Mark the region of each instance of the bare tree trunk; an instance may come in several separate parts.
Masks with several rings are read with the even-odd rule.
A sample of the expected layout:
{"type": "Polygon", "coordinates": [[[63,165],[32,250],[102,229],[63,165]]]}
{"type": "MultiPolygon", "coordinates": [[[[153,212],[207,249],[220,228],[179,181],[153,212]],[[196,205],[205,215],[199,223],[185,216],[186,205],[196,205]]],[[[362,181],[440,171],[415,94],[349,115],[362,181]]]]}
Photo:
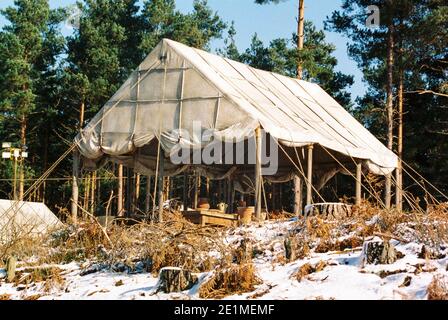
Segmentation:
{"type": "MultiPolygon", "coordinates": [[[[43,170],[44,172],[47,170],[48,166],[48,159],[49,139],[49,131],[47,126],[45,129],[45,135],[43,162],[43,170]]],[[[47,180],[43,181],[42,188],[41,197],[38,198],[40,199],[35,199],[44,203],[45,203],[46,185],[46,181],[47,180]]]]}
{"type": "MultiPolygon", "coordinates": [[[[298,17],[298,22],[297,35],[298,39],[297,46],[297,50],[300,51],[303,49],[304,41],[304,0],[299,0],[298,17]]],[[[301,61],[301,59],[300,58],[298,62],[297,60],[297,78],[302,80],[303,76],[303,69],[301,61]]]]}
{"type": "MultiPolygon", "coordinates": [[[[391,151],[393,148],[393,84],[393,75],[394,53],[394,27],[392,19],[389,25],[387,49],[387,84],[386,88],[387,98],[386,102],[387,118],[387,146],[391,151]]],[[[385,204],[386,208],[390,208],[391,202],[391,186],[392,174],[388,174],[386,177],[385,190],[385,204]]]]}
{"type": "MultiPolygon", "coordinates": [[[[298,52],[303,51],[304,41],[304,0],[299,0],[298,17],[297,34],[298,38],[297,47],[298,52]]],[[[294,214],[298,215],[302,209],[302,196],[303,184],[301,179],[297,174],[294,178],[294,214]]],[[[303,68],[301,59],[299,58],[297,62],[297,78],[302,80],[303,76],[303,68]]]]}
{"type": "Polygon", "coordinates": [[[151,191],[151,176],[146,176],[146,187],[145,204],[145,213],[148,214],[149,214],[150,207],[151,191]]]}
{"type": "Polygon", "coordinates": [[[399,160],[398,161],[398,167],[396,171],[396,206],[397,210],[401,211],[402,209],[403,187],[402,174],[402,167],[403,147],[403,113],[404,103],[403,99],[404,99],[403,95],[404,87],[404,79],[403,70],[400,70],[399,76],[398,95],[398,130],[397,151],[399,160]]]}
{"type": "Polygon", "coordinates": [[[118,195],[117,200],[118,198],[117,209],[117,214],[119,217],[123,217],[124,216],[123,205],[123,166],[122,164],[118,164],[118,195]]]}
{"type": "MultiPolygon", "coordinates": [[[[19,167],[19,195],[18,199],[23,201],[24,191],[24,163],[23,158],[19,167]]],[[[25,116],[26,115],[22,115],[21,122],[21,143],[22,147],[26,145],[26,138],[27,120],[25,116]]]]}
{"type": "MultiPolygon", "coordinates": [[[[78,204],[79,192],[79,166],[80,156],[76,148],[73,154],[72,189],[72,206],[71,211],[73,222],[76,223],[77,221],[78,204]]],[[[85,105],[83,100],[80,105],[80,114],[78,128],[79,132],[83,131],[82,130],[82,126],[84,121],[84,113],[85,105]]],[[[45,196],[45,185],[44,187],[44,198],[45,196]]],[[[45,167],[46,169],[46,164],[45,167]]]]}
{"type": "Polygon", "coordinates": [[[93,214],[95,213],[95,200],[96,182],[97,173],[95,170],[91,175],[91,187],[90,206],[90,213],[93,214]]]}
{"type": "Polygon", "coordinates": [[[87,173],[86,176],[85,181],[84,198],[84,204],[83,206],[84,210],[88,211],[89,207],[90,189],[91,184],[90,183],[90,177],[91,173],[87,173]]]}
{"type": "Polygon", "coordinates": [[[198,203],[199,191],[201,183],[200,176],[196,173],[195,172],[194,185],[194,208],[195,210],[198,206],[198,203]]]}
{"type": "Polygon", "coordinates": [[[140,183],[141,177],[139,173],[136,173],[135,176],[135,199],[134,201],[137,206],[138,206],[138,202],[140,197],[140,183]]]}
{"type": "Polygon", "coordinates": [[[262,192],[262,188],[261,183],[262,185],[261,164],[261,152],[262,144],[261,129],[259,125],[255,130],[256,148],[256,153],[255,176],[255,215],[259,222],[261,218],[261,210],[262,198],[261,200],[262,192]]]}
{"type": "Polygon", "coordinates": [[[73,163],[72,184],[72,197],[71,212],[73,224],[77,222],[78,203],[79,191],[79,155],[77,150],[74,150],[73,155],[73,163]]]}
{"type": "Polygon", "coordinates": [[[295,175],[294,178],[294,213],[295,215],[299,215],[302,209],[302,200],[303,180],[297,175],[295,175]]]}
{"type": "Polygon", "coordinates": [[[164,156],[162,148],[160,146],[160,154],[158,174],[159,174],[158,179],[158,186],[157,184],[158,192],[158,214],[157,221],[159,222],[163,222],[163,211],[164,195],[163,191],[164,171],[164,156]]]}

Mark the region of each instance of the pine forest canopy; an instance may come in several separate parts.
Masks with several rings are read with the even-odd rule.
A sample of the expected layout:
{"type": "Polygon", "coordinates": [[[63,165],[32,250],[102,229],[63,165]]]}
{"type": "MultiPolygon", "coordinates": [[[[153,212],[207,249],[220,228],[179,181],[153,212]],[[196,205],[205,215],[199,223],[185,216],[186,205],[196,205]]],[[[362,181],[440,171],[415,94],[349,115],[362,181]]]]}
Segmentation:
{"type": "MultiPolygon", "coordinates": [[[[164,37],[193,47],[211,51],[210,41],[224,37],[224,46],[218,50],[218,54],[254,67],[291,77],[297,76],[297,62],[300,57],[304,70],[304,80],[316,83],[348,110],[382,141],[386,143],[386,71],[388,22],[393,21],[395,41],[395,68],[393,72],[392,91],[394,115],[398,113],[400,78],[403,84],[403,158],[443,191],[448,191],[447,134],[447,33],[448,9],[443,0],[399,1],[400,5],[390,7],[387,0],[365,1],[344,1],[340,9],[327,18],[326,28],[343,34],[350,38],[349,52],[362,71],[369,91],[352,105],[349,86],[354,82],[352,76],[336,71],[335,47],[326,41],[324,32],[318,29],[309,21],[305,21],[304,48],[300,53],[296,50],[297,34],[291,29],[291,38],[278,38],[265,45],[255,34],[249,48],[239,51],[235,43],[236,28],[234,24],[226,21],[203,0],[195,0],[191,12],[183,13],[176,9],[175,0],[87,0],[79,1],[80,16],[79,27],[68,37],[62,37],[60,26],[69,14],[66,8],[51,9],[47,0],[16,0],[12,6],[2,11],[7,23],[0,33],[0,136],[2,140],[29,146],[30,157],[21,168],[19,189],[25,190],[66,150],[72,139],[95,115],[143,60],[164,37]],[[381,26],[376,29],[365,28],[363,23],[368,16],[364,8],[369,5],[377,5],[381,11],[381,26]]],[[[66,159],[57,168],[50,179],[31,194],[29,199],[47,202],[51,208],[69,206],[72,168],[70,160],[66,159]]],[[[12,161],[1,161],[0,198],[11,198],[14,170],[12,161]]],[[[105,199],[117,183],[112,168],[106,166],[99,174],[102,178],[97,189],[99,198],[105,199]]],[[[82,180],[80,192],[87,192],[88,181],[82,180]]],[[[280,1],[257,1],[266,5],[274,5],[280,1]]],[[[394,139],[393,149],[398,149],[398,139],[394,139]]],[[[407,181],[413,191],[418,191],[407,181]]]]}

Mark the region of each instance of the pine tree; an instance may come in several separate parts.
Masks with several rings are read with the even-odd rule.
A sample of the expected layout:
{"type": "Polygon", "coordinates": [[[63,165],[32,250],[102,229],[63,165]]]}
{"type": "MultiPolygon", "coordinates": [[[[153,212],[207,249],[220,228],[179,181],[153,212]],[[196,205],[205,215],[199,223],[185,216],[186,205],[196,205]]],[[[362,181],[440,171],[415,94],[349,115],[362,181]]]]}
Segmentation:
{"type": "MultiPolygon", "coordinates": [[[[62,41],[58,34],[57,26],[62,16],[61,12],[51,11],[47,0],[16,0],[13,6],[7,8],[1,12],[9,22],[0,33],[0,103],[1,113],[9,125],[8,133],[9,138],[20,142],[20,146],[25,146],[29,143],[30,115],[39,110],[41,99],[39,90],[43,81],[48,77],[48,73],[54,61],[54,57],[62,48],[62,41]]],[[[20,169],[19,193],[18,197],[22,200],[24,192],[24,181],[26,168],[22,165],[20,169]]]]}
{"type": "MultiPolygon", "coordinates": [[[[387,141],[390,147],[393,134],[391,126],[393,121],[397,128],[397,139],[392,145],[401,158],[416,159],[414,143],[424,150],[432,149],[426,143],[422,145],[422,135],[437,123],[429,114],[438,118],[441,114],[438,106],[443,102],[443,96],[437,95],[443,91],[443,83],[447,81],[443,73],[446,68],[446,52],[447,34],[446,29],[447,9],[440,0],[421,0],[417,1],[403,0],[391,2],[385,0],[373,2],[359,0],[343,2],[342,10],[333,13],[327,24],[327,28],[344,34],[350,38],[349,53],[363,71],[365,80],[369,86],[367,94],[358,101],[360,107],[356,112],[372,132],[387,141]],[[380,7],[381,23],[378,28],[367,28],[365,24],[367,16],[366,9],[371,3],[380,7]],[[392,56],[394,57],[393,69],[387,66],[392,56]],[[420,94],[433,94],[433,97],[416,97],[420,94]],[[386,117],[383,111],[386,99],[388,112],[386,117]],[[413,117],[415,113],[421,114],[416,123],[413,117]],[[394,107],[392,120],[390,110],[392,105],[394,107]],[[392,96],[396,96],[395,103],[391,104],[392,96]],[[420,132],[420,138],[416,139],[415,132],[420,132]],[[388,124],[387,129],[383,126],[386,118],[388,124]],[[408,130],[404,130],[405,116],[408,130]],[[391,45],[393,39],[393,50],[389,50],[391,45]]],[[[401,207],[403,173],[401,159],[396,174],[396,206],[401,207]]],[[[421,166],[422,160],[417,161],[421,166]]]]}

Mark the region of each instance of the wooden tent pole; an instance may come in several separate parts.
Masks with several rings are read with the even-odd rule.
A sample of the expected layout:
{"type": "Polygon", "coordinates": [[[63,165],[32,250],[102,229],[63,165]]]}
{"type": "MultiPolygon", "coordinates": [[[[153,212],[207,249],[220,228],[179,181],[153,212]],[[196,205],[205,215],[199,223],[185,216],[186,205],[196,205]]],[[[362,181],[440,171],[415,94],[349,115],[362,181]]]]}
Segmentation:
{"type": "Polygon", "coordinates": [[[118,190],[117,214],[119,217],[123,217],[124,214],[123,209],[123,166],[124,165],[120,164],[118,166],[118,190]]]}
{"type": "Polygon", "coordinates": [[[160,145],[160,149],[159,153],[160,155],[159,164],[158,185],[157,183],[158,193],[158,222],[163,222],[163,205],[164,199],[163,195],[164,195],[163,189],[164,173],[164,156],[162,147],[160,145]]]}
{"type": "Polygon", "coordinates": [[[310,145],[307,147],[308,151],[307,172],[307,179],[306,183],[307,187],[306,204],[308,205],[312,204],[312,181],[313,153],[313,145],[310,145]]]}
{"type": "Polygon", "coordinates": [[[187,173],[184,173],[183,178],[183,186],[182,195],[182,199],[184,210],[187,210],[188,208],[188,198],[187,194],[188,188],[188,177],[187,173]]]}
{"type": "Polygon", "coordinates": [[[361,199],[362,177],[362,163],[360,162],[358,162],[356,166],[356,205],[360,205],[361,203],[361,199]]]}
{"type": "Polygon", "coordinates": [[[150,203],[151,185],[151,176],[147,175],[149,176],[146,176],[146,187],[145,204],[145,213],[148,214],[150,209],[150,203]]]}
{"type": "Polygon", "coordinates": [[[294,178],[294,213],[297,217],[299,215],[302,209],[302,198],[303,184],[303,180],[297,175],[295,175],[294,178]]]}
{"type": "Polygon", "coordinates": [[[200,177],[196,171],[194,178],[194,208],[195,210],[198,206],[199,189],[200,185],[200,177]]]}
{"type": "Polygon", "coordinates": [[[261,149],[261,130],[260,126],[258,126],[255,131],[256,147],[256,153],[255,176],[255,215],[258,220],[262,219],[261,218],[261,206],[262,202],[261,195],[261,149]]]}
{"type": "Polygon", "coordinates": [[[137,205],[140,197],[140,185],[141,175],[138,173],[136,173],[135,176],[135,202],[137,205]]]}

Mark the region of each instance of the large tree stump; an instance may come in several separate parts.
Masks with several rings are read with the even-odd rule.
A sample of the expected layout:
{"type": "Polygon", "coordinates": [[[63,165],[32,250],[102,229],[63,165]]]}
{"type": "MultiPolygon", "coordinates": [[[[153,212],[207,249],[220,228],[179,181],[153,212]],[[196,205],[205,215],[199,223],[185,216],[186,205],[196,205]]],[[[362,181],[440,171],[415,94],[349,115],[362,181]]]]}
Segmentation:
{"type": "Polygon", "coordinates": [[[190,289],[197,283],[198,279],[197,277],[191,274],[191,272],[178,267],[165,267],[160,270],[158,283],[157,292],[161,291],[165,293],[175,292],[179,292],[190,289]]]}
{"type": "Polygon", "coordinates": [[[375,239],[370,241],[365,241],[363,245],[362,255],[362,259],[363,263],[370,264],[391,264],[395,262],[400,256],[399,252],[395,248],[389,241],[384,241],[380,239],[375,239]]]}
{"type": "Polygon", "coordinates": [[[15,277],[16,265],[16,259],[14,256],[10,256],[7,260],[6,265],[7,278],[7,282],[11,282],[13,281],[15,277]]]}

